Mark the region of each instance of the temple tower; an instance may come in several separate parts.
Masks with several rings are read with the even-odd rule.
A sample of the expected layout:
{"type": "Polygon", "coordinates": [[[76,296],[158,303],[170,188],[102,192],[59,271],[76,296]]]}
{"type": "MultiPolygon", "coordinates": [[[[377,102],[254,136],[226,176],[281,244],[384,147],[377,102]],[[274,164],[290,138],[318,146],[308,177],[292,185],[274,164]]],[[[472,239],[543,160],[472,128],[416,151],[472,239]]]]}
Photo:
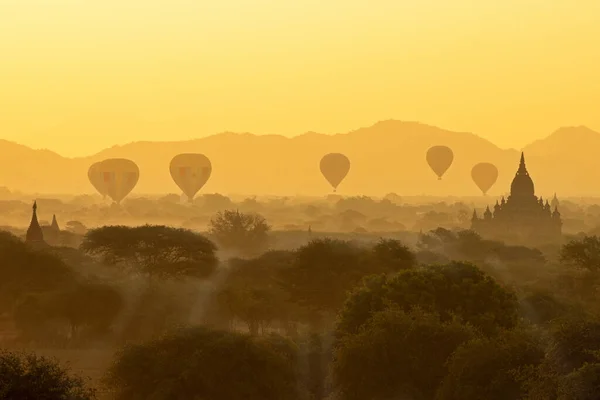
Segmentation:
{"type": "Polygon", "coordinates": [[[32,218],[26,234],[26,243],[44,243],[44,238],[43,233],[38,221],[37,214],[37,203],[35,200],[32,208],[33,208],[32,218]]]}

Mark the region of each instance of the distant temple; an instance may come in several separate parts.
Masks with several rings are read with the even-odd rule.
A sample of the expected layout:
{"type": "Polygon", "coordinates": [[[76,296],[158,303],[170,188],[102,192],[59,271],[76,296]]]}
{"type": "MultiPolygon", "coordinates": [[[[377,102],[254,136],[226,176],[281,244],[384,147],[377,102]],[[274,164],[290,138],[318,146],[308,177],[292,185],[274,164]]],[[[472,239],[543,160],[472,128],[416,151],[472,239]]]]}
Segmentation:
{"type": "Polygon", "coordinates": [[[552,201],[553,212],[548,201],[543,201],[542,197],[535,197],[534,184],[526,169],[524,154],[522,153],[518,170],[512,182],[510,196],[505,200],[504,195],[499,204],[497,200],[492,213],[488,205],[481,219],[474,210],[471,225],[471,229],[486,238],[504,241],[508,243],[539,244],[554,243],[560,241],[562,225],[561,216],[558,210],[558,200],[555,195],[552,201]]]}
{"type": "Polygon", "coordinates": [[[53,217],[52,222],[50,227],[54,232],[59,233],[60,231],[60,229],[58,225],[57,220],[55,215],[53,215],[53,217]]]}
{"type": "Polygon", "coordinates": [[[37,217],[37,202],[35,201],[33,205],[33,210],[31,222],[26,234],[26,243],[37,244],[44,243],[44,236],[37,217]]]}

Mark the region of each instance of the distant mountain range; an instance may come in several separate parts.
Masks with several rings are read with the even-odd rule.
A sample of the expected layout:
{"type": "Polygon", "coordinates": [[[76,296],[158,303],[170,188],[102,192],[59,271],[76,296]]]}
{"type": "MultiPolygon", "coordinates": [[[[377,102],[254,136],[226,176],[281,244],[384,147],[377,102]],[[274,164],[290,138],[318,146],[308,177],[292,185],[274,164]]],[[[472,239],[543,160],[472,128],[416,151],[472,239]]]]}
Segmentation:
{"type": "MultiPolygon", "coordinates": [[[[95,193],[87,178],[87,170],[92,163],[113,157],[130,158],[140,167],[140,180],[133,193],[179,193],[169,174],[169,162],[177,153],[198,152],[205,154],[212,162],[213,174],[201,193],[228,193],[264,195],[323,195],[333,192],[319,170],[320,157],[329,152],[343,152],[351,161],[351,171],[338,189],[340,195],[384,195],[392,191],[400,195],[477,196],[480,192],[471,179],[470,172],[473,165],[483,161],[493,163],[499,168],[499,179],[488,195],[499,195],[507,192],[518,165],[520,150],[502,149],[473,133],[453,132],[419,123],[388,120],[344,134],[329,135],[310,132],[293,138],[274,135],[223,133],[189,141],[167,142],[136,142],[106,149],[92,156],[83,158],[66,158],[48,150],[36,150],[0,139],[0,186],[27,193],[95,193]],[[440,182],[425,162],[425,152],[432,145],[447,145],[454,150],[454,162],[440,182]]],[[[560,196],[595,196],[600,194],[600,134],[585,127],[566,127],[524,147],[528,170],[536,185],[536,193],[546,197],[556,193],[560,196]]]]}

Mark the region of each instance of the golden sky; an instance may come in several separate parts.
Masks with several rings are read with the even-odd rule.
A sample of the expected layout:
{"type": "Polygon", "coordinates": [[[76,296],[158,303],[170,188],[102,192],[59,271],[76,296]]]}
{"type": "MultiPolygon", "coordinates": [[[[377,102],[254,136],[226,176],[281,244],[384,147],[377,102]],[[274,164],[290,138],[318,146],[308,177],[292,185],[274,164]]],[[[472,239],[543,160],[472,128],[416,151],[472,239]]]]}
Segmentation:
{"type": "Polygon", "coordinates": [[[0,0],[0,137],[35,147],[49,148],[67,156],[89,155],[103,148],[132,141],[186,139],[226,131],[296,135],[310,130],[325,133],[344,132],[390,118],[417,121],[452,130],[472,131],[503,147],[520,147],[565,125],[585,125],[600,131],[600,0],[589,0],[185,0],[0,0]]]}

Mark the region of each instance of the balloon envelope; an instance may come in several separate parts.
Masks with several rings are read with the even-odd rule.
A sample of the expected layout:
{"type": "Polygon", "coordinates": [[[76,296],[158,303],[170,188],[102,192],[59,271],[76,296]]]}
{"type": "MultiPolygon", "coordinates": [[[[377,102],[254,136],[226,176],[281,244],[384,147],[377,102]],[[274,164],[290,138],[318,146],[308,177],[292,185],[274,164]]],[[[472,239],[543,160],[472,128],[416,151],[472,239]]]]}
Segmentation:
{"type": "Polygon", "coordinates": [[[332,186],[335,192],[338,186],[348,174],[350,167],[350,161],[346,156],[340,153],[329,153],[322,158],[320,162],[320,168],[321,172],[326,179],[332,186]]]}
{"type": "Polygon", "coordinates": [[[494,185],[498,177],[498,170],[496,166],[490,163],[485,162],[476,164],[472,169],[471,174],[472,178],[475,183],[483,193],[485,195],[490,188],[494,185]]]}
{"type": "Polygon", "coordinates": [[[106,187],[103,178],[102,174],[99,169],[101,162],[93,163],[88,170],[88,177],[90,182],[98,192],[100,194],[103,196],[107,196],[106,187]]]}
{"type": "Polygon", "coordinates": [[[451,165],[453,161],[453,151],[449,147],[445,146],[433,146],[428,150],[426,155],[426,159],[430,167],[440,180],[444,174],[448,169],[451,165]]]}
{"type": "Polygon", "coordinates": [[[133,161],[126,159],[116,159],[108,159],[101,162],[98,168],[106,188],[106,193],[115,203],[119,204],[133,189],[136,185],[139,179],[139,168],[133,161]]]}
{"type": "Polygon", "coordinates": [[[190,203],[196,194],[206,183],[210,177],[212,172],[212,166],[210,161],[204,154],[179,154],[173,158],[170,164],[170,173],[173,180],[186,196],[190,203]]]}

